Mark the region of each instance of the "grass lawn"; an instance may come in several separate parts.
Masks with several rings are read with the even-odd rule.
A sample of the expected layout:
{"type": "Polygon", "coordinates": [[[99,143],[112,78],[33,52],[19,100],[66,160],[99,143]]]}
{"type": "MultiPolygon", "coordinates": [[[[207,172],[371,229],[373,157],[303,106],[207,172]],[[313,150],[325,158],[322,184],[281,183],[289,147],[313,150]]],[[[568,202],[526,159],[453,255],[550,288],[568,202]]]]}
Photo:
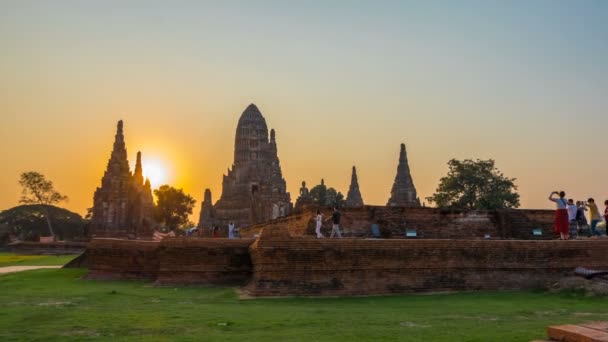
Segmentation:
{"type": "Polygon", "coordinates": [[[409,295],[389,297],[327,298],[238,299],[233,288],[194,287],[184,288],[155,288],[146,283],[130,281],[110,282],[90,281],[78,279],[87,272],[81,269],[48,269],[0,275],[0,340],[76,341],[86,339],[108,340],[167,341],[171,340],[190,341],[210,340],[225,341],[271,341],[298,340],[303,341],[332,340],[470,341],[525,341],[545,337],[545,326],[552,324],[598,320],[608,320],[608,298],[586,297],[573,293],[552,294],[543,292],[493,292],[423,295],[409,295]]]}
{"type": "Polygon", "coordinates": [[[26,255],[10,253],[0,252],[0,267],[11,266],[61,266],[67,263],[76,257],[76,255],[61,255],[57,256],[53,255],[26,255]]]}

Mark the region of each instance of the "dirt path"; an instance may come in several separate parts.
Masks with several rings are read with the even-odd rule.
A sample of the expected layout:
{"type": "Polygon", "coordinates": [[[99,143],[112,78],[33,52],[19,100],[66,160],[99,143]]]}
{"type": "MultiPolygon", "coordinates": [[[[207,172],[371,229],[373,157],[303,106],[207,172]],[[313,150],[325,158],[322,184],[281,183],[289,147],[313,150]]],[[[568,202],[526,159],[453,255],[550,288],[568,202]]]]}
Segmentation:
{"type": "Polygon", "coordinates": [[[60,268],[63,266],[8,266],[6,267],[0,267],[0,274],[19,272],[23,271],[39,269],[47,269],[51,268],[52,269],[60,268]]]}

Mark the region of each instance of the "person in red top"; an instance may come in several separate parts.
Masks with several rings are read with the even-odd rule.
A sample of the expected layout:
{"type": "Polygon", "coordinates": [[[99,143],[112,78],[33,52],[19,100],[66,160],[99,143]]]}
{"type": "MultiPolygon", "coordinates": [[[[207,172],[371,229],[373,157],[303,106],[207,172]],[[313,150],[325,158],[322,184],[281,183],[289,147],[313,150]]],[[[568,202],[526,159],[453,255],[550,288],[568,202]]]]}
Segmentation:
{"type": "Polygon", "coordinates": [[[556,203],[555,222],[555,232],[560,234],[560,240],[569,240],[569,220],[567,206],[567,202],[565,198],[566,195],[564,191],[559,192],[555,191],[550,194],[548,199],[551,201],[556,203]],[[559,198],[556,198],[553,196],[558,194],[559,198]]]}
{"type": "Polygon", "coordinates": [[[607,223],[608,221],[608,201],[607,199],[604,203],[604,204],[606,207],[604,213],[604,219],[607,223]]]}

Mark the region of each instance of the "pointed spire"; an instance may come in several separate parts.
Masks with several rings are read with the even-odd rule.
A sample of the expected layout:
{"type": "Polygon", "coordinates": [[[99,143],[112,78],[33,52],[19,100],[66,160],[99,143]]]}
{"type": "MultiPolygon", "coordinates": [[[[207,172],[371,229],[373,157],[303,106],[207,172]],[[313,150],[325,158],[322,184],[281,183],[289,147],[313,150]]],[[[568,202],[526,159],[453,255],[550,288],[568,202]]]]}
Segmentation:
{"type": "Polygon", "coordinates": [[[212,224],[213,219],[215,216],[215,212],[212,201],[212,195],[211,190],[207,188],[204,192],[204,199],[201,206],[201,211],[199,217],[199,221],[198,226],[201,230],[207,222],[207,224],[212,224]]]}
{"type": "Polygon", "coordinates": [[[399,161],[407,163],[407,158],[406,147],[404,143],[401,144],[401,145],[399,161]]]}
{"type": "Polygon", "coordinates": [[[125,159],[126,161],[126,150],[123,132],[123,121],[119,120],[117,124],[117,130],[115,135],[115,139],[111,158],[114,159],[125,159]]]}
{"type": "Polygon", "coordinates": [[[325,185],[324,180],[322,177],[321,181],[321,185],[324,186],[325,185]]]}
{"type": "Polygon", "coordinates": [[[270,143],[272,144],[276,144],[276,137],[275,130],[273,129],[271,129],[270,134],[270,143]]]}
{"type": "Polygon", "coordinates": [[[146,177],[145,181],[144,186],[146,189],[151,189],[151,183],[149,179],[149,178],[146,177]]]}
{"type": "Polygon", "coordinates": [[[364,204],[359,188],[358,179],[355,166],[353,166],[352,169],[351,182],[347,196],[346,201],[346,207],[359,207],[364,205],[364,204]]]}
{"type": "Polygon", "coordinates": [[[135,169],[133,174],[134,178],[135,181],[137,185],[144,185],[143,172],[141,158],[141,153],[139,150],[137,153],[135,169]]]}
{"type": "Polygon", "coordinates": [[[391,196],[387,204],[389,206],[395,206],[418,207],[421,205],[415,189],[410,171],[405,144],[402,143],[400,149],[399,163],[397,170],[397,174],[391,190],[391,196]]]}

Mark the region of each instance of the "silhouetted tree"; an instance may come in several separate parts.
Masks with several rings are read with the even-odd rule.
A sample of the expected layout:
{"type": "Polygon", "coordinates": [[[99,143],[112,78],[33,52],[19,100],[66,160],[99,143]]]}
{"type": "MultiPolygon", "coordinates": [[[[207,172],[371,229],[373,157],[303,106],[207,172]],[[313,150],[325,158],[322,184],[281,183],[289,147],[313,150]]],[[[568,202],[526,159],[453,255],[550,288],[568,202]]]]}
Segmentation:
{"type": "Polygon", "coordinates": [[[344,195],[340,192],[331,187],[329,188],[325,185],[323,179],[321,184],[314,186],[310,191],[310,195],[312,198],[314,203],[320,206],[324,206],[331,207],[335,206],[340,207],[344,205],[345,203],[344,195]]]}
{"type": "Polygon", "coordinates": [[[55,234],[52,225],[51,220],[47,206],[55,204],[68,199],[68,198],[54,189],[52,181],[46,179],[45,176],[38,172],[32,171],[21,173],[19,183],[22,187],[22,196],[19,203],[30,204],[40,204],[48,226],[50,234],[55,241],[55,234]]]}
{"type": "MultiPolygon", "coordinates": [[[[48,227],[45,217],[47,214],[51,217],[54,224],[55,233],[58,239],[70,241],[82,241],[86,239],[86,228],[89,223],[78,214],[59,207],[48,205],[49,206],[34,204],[36,205],[22,205],[0,212],[0,226],[5,225],[7,233],[16,236],[19,240],[37,241],[40,236],[46,236],[49,234],[48,227]]],[[[2,229],[0,229],[0,240],[2,240],[2,229]]]]}
{"type": "Polygon", "coordinates": [[[155,210],[155,214],[157,221],[163,223],[171,230],[175,230],[189,222],[188,219],[189,215],[192,214],[193,208],[196,202],[191,196],[183,192],[183,189],[177,189],[168,185],[163,185],[158,189],[153,191],[157,199],[157,204],[155,210]]]}
{"type": "Polygon", "coordinates": [[[466,159],[462,161],[453,159],[448,162],[449,170],[447,176],[440,179],[440,183],[434,194],[426,199],[430,202],[434,202],[438,207],[464,209],[474,209],[481,210],[511,208],[517,208],[520,204],[519,200],[520,196],[516,191],[515,178],[507,178],[496,168],[494,160],[476,160],[466,159]]]}

